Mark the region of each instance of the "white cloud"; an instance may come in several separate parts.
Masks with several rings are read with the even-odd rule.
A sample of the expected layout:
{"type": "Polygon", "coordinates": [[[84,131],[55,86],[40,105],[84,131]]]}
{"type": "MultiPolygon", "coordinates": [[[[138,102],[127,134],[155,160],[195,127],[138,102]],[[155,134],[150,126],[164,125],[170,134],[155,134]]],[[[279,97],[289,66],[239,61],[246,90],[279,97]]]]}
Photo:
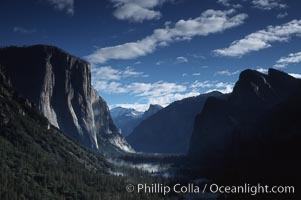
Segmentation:
{"type": "Polygon", "coordinates": [[[159,97],[153,98],[154,97],[149,98],[148,103],[149,104],[158,104],[163,106],[164,107],[175,101],[181,100],[185,98],[196,96],[200,95],[200,93],[195,91],[190,91],[192,92],[182,93],[172,93],[164,95],[159,97]]]}
{"type": "Polygon", "coordinates": [[[92,69],[92,75],[94,79],[101,80],[120,80],[121,78],[121,76],[118,70],[115,69],[110,66],[103,66],[105,67],[93,68],[92,69]]]}
{"type": "Polygon", "coordinates": [[[199,82],[201,81],[195,81],[190,87],[194,89],[202,88],[203,89],[209,89],[206,92],[206,93],[214,91],[219,91],[223,93],[231,93],[233,89],[234,85],[233,83],[224,82],[208,81],[199,82]]]}
{"type": "MultiPolygon", "coordinates": [[[[149,104],[158,104],[164,106],[166,106],[175,101],[185,98],[199,95],[201,89],[207,92],[216,91],[220,91],[226,93],[232,92],[233,85],[232,83],[211,81],[203,81],[205,82],[196,81],[190,84],[186,83],[181,84],[170,82],[163,81],[159,81],[152,83],[134,82],[127,84],[118,81],[98,80],[93,83],[94,87],[101,93],[114,94],[126,94],[140,99],[136,103],[132,104],[123,104],[123,107],[131,107],[136,109],[139,108],[142,110],[148,107],[149,104]],[[146,103],[140,103],[144,101],[146,103]]],[[[110,107],[115,107],[118,105],[114,105],[110,107]]]]}
{"type": "Polygon", "coordinates": [[[114,3],[115,10],[113,14],[117,19],[124,20],[128,20],[132,22],[142,22],[145,20],[149,20],[160,19],[161,15],[160,11],[153,10],[157,7],[170,0],[149,0],[145,1],[141,0],[111,0],[112,3],[114,3]]]}
{"type": "Polygon", "coordinates": [[[176,58],[176,63],[187,63],[188,61],[188,59],[186,57],[180,56],[176,58]]]}
{"type": "Polygon", "coordinates": [[[284,68],[290,64],[295,63],[300,63],[301,61],[301,52],[296,52],[298,53],[292,53],[285,57],[282,57],[278,60],[277,60],[275,65],[273,66],[276,68],[284,68]]]}
{"type": "Polygon", "coordinates": [[[13,28],[13,32],[18,33],[27,34],[31,34],[36,32],[36,29],[28,29],[21,27],[16,26],[16,27],[13,28]]]}
{"type": "Polygon", "coordinates": [[[208,81],[199,82],[201,81],[195,81],[190,87],[194,89],[203,88],[209,88],[214,87],[214,85],[215,83],[208,81]]]}
{"type": "Polygon", "coordinates": [[[264,74],[268,73],[268,69],[264,68],[258,68],[255,70],[261,73],[265,73],[264,74]]]}
{"type": "Polygon", "coordinates": [[[279,13],[276,17],[279,19],[286,18],[284,17],[288,16],[288,13],[286,12],[282,13],[279,13]]]}
{"type": "MultiPolygon", "coordinates": [[[[97,80],[93,85],[100,93],[115,94],[125,94],[133,96],[140,99],[136,103],[132,104],[122,104],[125,107],[131,107],[136,109],[140,108],[140,110],[147,108],[149,104],[158,104],[162,106],[166,106],[175,101],[185,98],[200,95],[200,89],[204,89],[208,92],[213,91],[220,91],[226,93],[232,92],[233,85],[232,83],[216,82],[210,81],[206,81],[202,82],[196,81],[189,85],[185,84],[180,84],[169,82],[163,81],[159,81],[152,83],[134,82],[127,84],[115,81],[97,80]],[[146,103],[140,103],[144,101],[146,103]]],[[[113,105],[110,107],[115,107],[118,105],[113,105]]],[[[117,104],[120,106],[121,104],[117,104]]]]}
{"type": "Polygon", "coordinates": [[[301,74],[294,73],[290,73],[288,74],[296,78],[301,79],[301,74]]]}
{"type": "Polygon", "coordinates": [[[216,83],[216,88],[211,89],[205,92],[207,93],[215,91],[218,91],[225,94],[231,93],[233,90],[234,85],[231,83],[225,83],[221,82],[217,84],[216,83]]]}
{"type": "Polygon", "coordinates": [[[200,95],[200,93],[195,91],[189,91],[191,92],[181,93],[171,93],[165,94],[161,96],[157,97],[150,97],[152,96],[147,97],[147,102],[143,104],[142,103],[124,104],[118,104],[110,105],[110,109],[114,108],[119,106],[125,108],[132,108],[138,111],[144,111],[148,109],[150,104],[156,104],[160,105],[164,107],[168,106],[169,104],[175,101],[181,100],[185,98],[192,97],[200,95]]]}
{"type": "Polygon", "coordinates": [[[227,7],[240,8],[243,6],[240,4],[232,4],[231,5],[230,0],[218,0],[217,2],[222,5],[227,7]]]}
{"type": "Polygon", "coordinates": [[[200,59],[204,60],[207,58],[205,56],[198,54],[192,54],[191,56],[196,59],[200,59]]]}
{"type": "Polygon", "coordinates": [[[233,42],[231,44],[228,48],[214,50],[213,52],[217,55],[235,57],[239,57],[251,52],[271,47],[273,42],[286,42],[293,36],[300,36],[301,30],[301,20],[293,20],[285,24],[277,26],[268,26],[266,29],[255,32],[248,35],[244,38],[233,42]]]}
{"type": "Polygon", "coordinates": [[[228,70],[221,70],[223,71],[218,71],[214,74],[217,75],[221,75],[230,76],[238,74],[240,71],[237,71],[231,72],[228,70]]]}
{"type": "Polygon", "coordinates": [[[194,73],[191,75],[196,76],[200,76],[202,74],[198,73],[194,73]]]}
{"type": "Polygon", "coordinates": [[[161,65],[165,63],[164,61],[159,61],[154,64],[158,65],[161,65]]]}
{"type": "Polygon", "coordinates": [[[281,9],[287,8],[287,5],[283,3],[280,3],[283,1],[279,0],[252,0],[252,2],[251,2],[255,8],[256,8],[264,10],[281,9]]]}
{"type": "MultiPolygon", "coordinates": [[[[151,104],[158,104],[164,106],[166,106],[171,103],[177,100],[192,96],[196,96],[201,93],[194,91],[196,90],[187,91],[188,88],[184,85],[168,82],[160,81],[153,83],[147,83],[135,82],[128,84],[124,84],[120,82],[111,81],[98,81],[94,83],[94,88],[99,91],[103,93],[112,94],[125,94],[132,95],[136,97],[141,98],[141,100],[146,100],[145,106],[151,104]]],[[[141,106],[142,104],[138,105],[141,106]]]]}
{"type": "Polygon", "coordinates": [[[131,59],[135,58],[149,54],[153,52],[159,47],[163,47],[168,45],[173,42],[187,40],[189,40],[196,36],[206,36],[210,34],[221,32],[227,29],[235,27],[241,25],[248,16],[245,14],[240,14],[234,15],[235,11],[233,9],[225,11],[208,10],[202,13],[199,17],[193,19],[183,20],[179,20],[172,28],[168,23],[165,28],[155,29],[152,34],[142,39],[135,42],[131,42],[115,46],[100,48],[90,55],[86,56],[87,60],[88,60],[92,63],[104,63],[109,60],[116,59],[131,59]]]}
{"type": "Polygon", "coordinates": [[[111,81],[112,82],[106,81],[95,81],[94,86],[97,90],[111,94],[125,94],[127,93],[142,97],[148,96],[157,97],[171,93],[181,92],[185,92],[187,88],[186,86],[168,82],[160,81],[153,83],[146,83],[134,82],[127,85],[125,85],[119,82],[111,81]]]}
{"type": "Polygon", "coordinates": [[[70,15],[74,15],[74,0],[47,0],[47,2],[53,6],[56,10],[63,11],[70,15]]]}
{"type": "Polygon", "coordinates": [[[229,0],[218,0],[217,2],[225,6],[230,6],[229,0]]]}
{"type": "Polygon", "coordinates": [[[147,76],[142,72],[138,72],[134,71],[134,69],[130,67],[127,67],[123,70],[119,70],[115,69],[110,66],[105,66],[101,67],[93,67],[92,69],[92,73],[93,81],[106,80],[119,80],[130,77],[143,77],[147,76]]]}
{"type": "Polygon", "coordinates": [[[138,72],[134,70],[134,69],[130,67],[126,67],[126,68],[125,70],[121,72],[123,78],[134,77],[148,77],[148,75],[147,75],[142,72],[138,72]]]}

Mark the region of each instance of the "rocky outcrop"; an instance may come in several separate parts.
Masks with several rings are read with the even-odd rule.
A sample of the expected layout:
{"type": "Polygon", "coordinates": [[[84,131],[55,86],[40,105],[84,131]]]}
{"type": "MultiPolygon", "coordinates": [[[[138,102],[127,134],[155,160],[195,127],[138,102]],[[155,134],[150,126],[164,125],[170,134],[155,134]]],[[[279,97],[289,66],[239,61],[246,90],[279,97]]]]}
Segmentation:
{"type": "Polygon", "coordinates": [[[277,178],[281,175],[285,176],[287,168],[281,169],[287,161],[294,163],[294,156],[290,156],[289,153],[295,155],[296,143],[300,142],[299,126],[300,120],[296,120],[296,113],[300,113],[300,106],[296,104],[296,99],[300,99],[300,80],[294,78],[285,73],[278,71],[274,69],[270,69],[267,75],[251,70],[246,70],[240,74],[240,77],[233,90],[232,94],[226,99],[209,98],[205,103],[203,111],[196,117],[188,155],[199,167],[206,175],[211,176],[227,178],[236,176],[246,181],[256,177],[263,178],[269,176],[268,179],[272,178],[272,173],[277,174],[277,178]],[[283,157],[279,156],[281,151],[286,152],[287,156],[283,157]],[[295,102],[290,105],[289,102],[295,102]]]}
{"type": "MultiPolygon", "coordinates": [[[[106,103],[93,88],[91,84],[91,71],[89,63],[81,59],[71,55],[56,47],[43,45],[36,45],[28,47],[9,47],[0,49],[0,63],[3,67],[5,73],[9,78],[16,91],[26,98],[35,103],[44,116],[55,126],[61,129],[67,135],[84,145],[93,149],[100,149],[98,140],[103,139],[109,141],[117,137],[120,141],[120,135],[112,120],[106,103]]],[[[128,146],[125,142],[124,145],[128,146]]]]}
{"type": "Polygon", "coordinates": [[[106,142],[108,142],[116,147],[120,150],[127,152],[134,152],[134,151],[131,146],[127,143],[125,139],[121,134],[119,130],[115,125],[111,117],[109,109],[104,99],[99,96],[97,91],[93,89],[92,94],[92,107],[94,118],[95,127],[97,131],[100,134],[97,134],[97,139],[99,143],[99,144],[103,144],[103,146],[107,146],[106,142]]]}

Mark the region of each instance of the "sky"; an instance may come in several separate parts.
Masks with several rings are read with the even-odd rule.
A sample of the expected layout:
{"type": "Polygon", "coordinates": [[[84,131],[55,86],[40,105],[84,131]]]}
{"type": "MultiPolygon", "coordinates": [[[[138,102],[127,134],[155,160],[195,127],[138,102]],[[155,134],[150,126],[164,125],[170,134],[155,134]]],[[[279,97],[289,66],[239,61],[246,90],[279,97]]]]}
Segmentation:
{"type": "Polygon", "coordinates": [[[93,85],[111,108],[118,106],[129,107],[142,111],[148,108],[149,104],[158,104],[165,106],[177,100],[216,90],[226,93],[230,93],[241,72],[246,69],[253,69],[267,74],[268,68],[275,68],[286,72],[301,79],[301,2],[294,0],[144,0],[89,0],[85,1],[75,0],[0,0],[0,46],[44,44],[57,46],[76,56],[85,59],[91,63],[93,85]]]}

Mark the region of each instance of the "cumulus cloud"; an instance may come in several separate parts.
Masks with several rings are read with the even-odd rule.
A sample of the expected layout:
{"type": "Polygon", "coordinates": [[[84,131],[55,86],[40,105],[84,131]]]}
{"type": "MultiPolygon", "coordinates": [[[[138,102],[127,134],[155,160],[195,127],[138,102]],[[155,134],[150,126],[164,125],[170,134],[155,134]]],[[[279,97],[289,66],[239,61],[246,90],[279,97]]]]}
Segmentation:
{"type": "Polygon", "coordinates": [[[186,57],[180,56],[176,58],[176,63],[187,63],[188,61],[188,59],[186,57]]]}
{"type": "Polygon", "coordinates": [[[155,10],[155,8],[170,0],[149,0],[145,1],[141,0],[112,0],[110,1],[114,4],[115,10],[113,14],[117,19],[124,20],[128,20],[132,22],[142,22],[145,20],[161,19],[161,15],[160,11],[155,10]]]}
{"type": "MultiPolygon", "coordinates": [[[[103,93],[112,94],[128,94],[137,97],[146,102],[144,106],[151,104],[158,104],[164,106],[166,106],[171,103],[177,100],[192,96],[196,96],[200,94],[194,90],[190,90],[184,85],[170,82],[160,81],[152,83],[135,82],[128,84],[124,84],[120,82],[112,81],[98,81],[94,83],[94,87],[99,91],[103,93]]],[[[140,107],[143,104],[139,104],[140,107]]],[[[133,104],[128,104],[131,105],[133,104]]]]}
{"type": "Polygon", "coordinates": [[[218,71],[214,74],[217,75],[221,75],[230,76],[238,74],[240,71],[237,71],[231,72],[228,70],[221,70],[223,71],[218,71]]]}
{"type": "Polygon", "coordinates": [[[27,34],[31,34],[36,32],[36,29],[28,29],[21,27],[16,26],[16,27],[13,28],[13,32],[18,33],[27,34]]]}
{"type": "Polygon", "coordinates": [[[69,15],[74,15],[74,0],[47,0],[47,2],[51,5],[57,10],[66,12],[69,15]]]}
{"type": "Polygon", "coordinates": [[[87,60],[93,63],[104,63],[110,60],[115,59],[131,59],[135,58],[149,54],[153,52],[159,47],[163,47],[168,45],[173,42],[179,41],[190,40],[196,36],[206,36],[214,33],[223,32],[224,30],[238,26],[244,23],[244,21],[248,16],[245,14],[236,14],[235,16],[235,11],[233,9],[225,11],[213,10],[208,10],[202,13],[199,17],[192,19],[184,20],[180,20],[171,27],[169,23],[163,28],[159,29],[155,29],[152,34],[140,40],[119,45],[110,47],[100,48],[90,55],[86,56],[87,60]]]}
{"type": "Polygon", "coordinates": [[[207,93],[215,91],[218,91],[225,94],[231,93],[233,90],[234,85],[231,83],[225,83],[221,82],[216,84],[216,88],[211,89],[205,92],[207,92],[207,93]]]}
{"type": "Polygon", "coordinates": [[[139,99],[136,103],[132,104],[123,104],[123,108],[124,106],[130,107],[141,110],[148,107],[149,104],[158,104],[164,106],[166,106],[175,101],[185,98],[200,95],[200,91],[201,89],[207,92],[214,91],[220,91],[226,93],[232,92],[233,84],[229,83],[210,81],[206,81],[202,82],[196,81],[190,84],[186,83],[181,84],[172,82],[162,81],[152,82],[148,83],[142,82],[134,82],[128,83],[121,81],[122,77],[123,71],[121,72],[110,67],[102,67],[99,71],[103,76],[97,79],[93,77],[93,85],[95,89],[102,93],[118,95],[126,94],[135,97],[139,99]]]}
{"type": "Polygon", "coordinates": [[[200,95],[200,93],[195,91],[190,91],[192,92],[180,93],[172,93],[161,96],[156,98],[150,97],[148,101],[148,104],[158,104],[163,106],[164,107],[175,101],[181,100],[185,98],[192,97],[200,95]]]}
{"type": "Polygon", "coordinates": [[[93,83],[94,87],[101,93],[114,94],[116,95],[121,94],[125,94],[134,96],[141,99],[133,104],[124,104],[112,105],[111,107],[121,106],[124,107],[129,107],[141,110],[143,110],[147,108],[149,104],[158,104],[164,107],[175,101],[183,99],[189,97],[196,96],[200,95],[201,88],[207,92],[216,91],[220,91],[224,93],[228,93],[232,91],[233,87],[232,83],[221,82],[207,81],[202,82],[196,81],[191,84],[186,83],[184,84],[172,83],[174,82],[159,81],[151,83],[138,82],[134,82],[127,84],[121,82],[115,81],[100,80],[93,83]],[[144,101],[146,103],[140,103],[144,101]]]}
{"type": "Polygon", "coordinates": [[[301,20],[293,20],[285,24],[277,26],[268,26],[266,29],[257,31],[246,36],[245,38],[232,42],[230,46],[226,48],[222,49],[218,49],[213,51],[216,55],[225,56],[235,57],[239,57],[251,52],[271,47],[273,42],[286,42],[293,36],[300,36],[301,30],[301,20]]]}
{"type": "Polygon", "coordinates": [[[195,81],[190,87],[194,89],[203,88],[209,88],[214,87],[215,82],[214,84],[214,82],[206,81],[201,82],[199,81],[195,81]]]}
{"type": "Polygon", "coordinates": [[[252,0],[251,2],[253,5],[253,7],[263,10],[282,9],[287,8],[287,5],[281,2],[283,1],[279,0],[252,0]]]}
{"type": "Polygon", "coordinates": [[[133,94],[136,96],[144,97],[147,96],[158,97],[163,96],[167,94],[173,93],[182,92],[186,91],[186,86],[168,82],[160,81],[153,83],[148,83],[134,82],[127,85],[125,85],[120,82],[110,81],[112,82],[104,81],[97,81],[94,85],[94,86],[97,90],[111,94],[127,94],[125,93],[133,94]]]}
{"type": "Polygon", "coordinates": [[[234,85],[233,83],[224,82],[210,81],[206,80],[208,81],[199,82],[201,81],[195,81],[190,87],[194,89],[200,89],[198,88],[207,89],[207,91],[205,92],[219,91],[223,93],[231,93],[233,89],[234,85]]]}
{"type": "Polygon", "coordinates": [[[290,64],[296,63],[300,63],[301,61],[301,52],[296,52],[298,53],[292,53],[285,57],[281,57],[280,59],[275,62],[277,63],[273,66],[276,68],[283,68],[287,67],[290,64]]]}
{"type": "Polygon", "coordinates": [[[105,66],[101,67],[93,67],[92,69],[92,73],[93,81],[105,80],[109,81],[110,80],[120,80],[125,78],[134,77],[143,77],[147,76],[142,72],[138,72],[133,69],[134,68],[128,67],[127,67],[123,70],[118,70],[109,66],[105,66]]]}

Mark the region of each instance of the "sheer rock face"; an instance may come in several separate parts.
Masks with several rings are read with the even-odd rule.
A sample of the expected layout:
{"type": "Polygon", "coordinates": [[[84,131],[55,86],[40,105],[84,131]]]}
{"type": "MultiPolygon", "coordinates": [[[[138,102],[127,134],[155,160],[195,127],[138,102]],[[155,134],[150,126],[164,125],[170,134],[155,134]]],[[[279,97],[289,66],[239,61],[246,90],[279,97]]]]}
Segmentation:
{"type": "MultiPolygon", "coordinates": [[[[270,134],[270,137],[266,137],[265,132],[273,127],[260,129],[258,124],[266,120],[268,115],[273,112],[276,108],[296,93],[300,95],[300,80],[294,78],[282,72],[272,69],[270,69],[268,74],[262,74],[256,71],[250,70],[246,70],[241,73],[240,77],[233,90],[232,94],[226,99],[208,98],[201,113],[196,117],[192,136],[190,141],[189,156],[196,162],[205,169],[209,169],[215,173],[218,171],[222,174],[221,169],[231,166],[236,170],[238,165],[232,166],[236,162],[230,163],[234,158],[239,156],[249,158],[251,154],[254,158],[258,158],[268,151],[270,146],[261,145],[268,142],[274,137],[279,138],[284,137],[285,131],[280,136],[270,134]],[[246,146],[252,146],[253,151],[250,150],[246,151],[235,149],[243,144],[246,146]],[[262,152],[258,153],[259,149],[262,152]]],[[[294,116],[289,117],[294,119],[294,116]]]]}
{"type": "Polygon", "coordinates": [[[93,88],[91,84],[91,71],[89,63],[79,58],[70,55],[62,50],[55,47],[42,45],[36,45],[28,47],[9,47],[0,49],[0,63],[3,67],[13,86],[21,95],[35,103],[38,108],[53,125],[59,128],[67,135],[73,138],[85,146],[95,149],[99,148],[98,138],[107,137],[121,137],[117,129],[113,123],[106,103],[93,88]]]}

